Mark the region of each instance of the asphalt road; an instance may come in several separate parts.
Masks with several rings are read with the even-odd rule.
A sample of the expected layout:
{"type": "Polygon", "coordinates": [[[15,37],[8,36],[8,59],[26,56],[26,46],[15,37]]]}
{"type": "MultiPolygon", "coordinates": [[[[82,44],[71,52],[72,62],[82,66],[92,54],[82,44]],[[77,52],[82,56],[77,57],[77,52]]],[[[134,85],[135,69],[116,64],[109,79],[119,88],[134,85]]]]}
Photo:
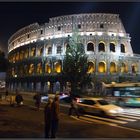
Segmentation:
{"type": "MultiPolygon", "coordinates": [[[[140,114],[139,109],[137,109],[127,108],[124,113],[120,116],[114,119],[110,118],[106,118],[98,116],[90,115],[84,115],[79,117],[81,118],[77,118],[74,114],[73,116],[68,116],[68,106],[66,105],[61,105],[61,112],[60,116],[59,129],[57,134],[57,138],[140,138],[140,114]]],[[[0,101],[0,137],[3,138],[43,138],[44,136],[44,115],[43,110],[44,105],[40,106],[42,107],[40,111],[37,111],[34,106],[34,104],[31,97],[30,100],[31,101],[30,103],[25,100],[30,98],[25,98],[24,105],[20,107],[11,107],[8,103],[4,101],[0,101]]]]}

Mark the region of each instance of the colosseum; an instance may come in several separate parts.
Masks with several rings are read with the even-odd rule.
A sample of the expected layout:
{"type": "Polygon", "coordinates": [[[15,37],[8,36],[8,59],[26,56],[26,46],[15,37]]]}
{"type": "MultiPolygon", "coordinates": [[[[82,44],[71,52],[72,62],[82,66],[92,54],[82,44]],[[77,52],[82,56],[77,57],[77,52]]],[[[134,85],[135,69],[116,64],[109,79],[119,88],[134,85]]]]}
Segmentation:
{"type": "Polygon", "coordinates": [[[29,25],[19,30],[11,36],[8,42],[8,58],[10,63],[7,76],[7,85],[9,89],[14,90],[18,87],[23,91],[48,91],[52,92],[58,90],[64,90],[63,82],[60,74],[63,69],[63,61],[65,54],[66,48],[68,44],[68,40],[72,35],[74,30],[77,29],[78,33],[81,37],[85,52],[88,56],[88,64],[90,68],[88,72],[92,74],[93,78],[97,77],[96,78],[103,81],[116,81],[127,80],[138,81],[140,78],[140,54],[134,54],[130,43],[131,39],[128,33],[126,33],[125,29],[118,14],[94,13],[90,13],[86,14],[78,14],[68,15],[50,18],[48,23],[44,23],[42,26],[36,23],[29,25]]]}

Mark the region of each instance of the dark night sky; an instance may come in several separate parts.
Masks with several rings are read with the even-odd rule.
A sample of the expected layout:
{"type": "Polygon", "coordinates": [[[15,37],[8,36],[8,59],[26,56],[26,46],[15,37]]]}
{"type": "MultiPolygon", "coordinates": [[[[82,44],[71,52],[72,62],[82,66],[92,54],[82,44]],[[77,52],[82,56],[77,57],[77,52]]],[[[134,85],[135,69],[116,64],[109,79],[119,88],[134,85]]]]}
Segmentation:
{"type": "Polygon", "coordinates": [[[42,23],[48,22],[48,18],[52,17],[71,14],[86,13],[110,13],[119,14],[127,33],[129,33],[132,38],[131,37],[131,42],[133,49],[134,53],[140,54],[140,6],[140,2],[88,2],[38,2],[26,2],[28,3],[22,2],[4,2],[6,3],[0,2],[0,48],[2,48],[2,50],[7,50],[7,42],[10,36],[14,33],[19,29],[35,22],[42,23]]]}

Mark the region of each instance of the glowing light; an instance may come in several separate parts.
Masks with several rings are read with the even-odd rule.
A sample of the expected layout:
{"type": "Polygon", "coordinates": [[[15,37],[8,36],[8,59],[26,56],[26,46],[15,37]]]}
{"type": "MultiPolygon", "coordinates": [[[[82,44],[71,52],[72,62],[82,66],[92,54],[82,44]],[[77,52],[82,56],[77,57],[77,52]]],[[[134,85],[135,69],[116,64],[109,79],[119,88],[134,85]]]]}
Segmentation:
{"type": "Polygon", "coordinates": [[[44,40],[44,37],[41,37],[40,40],[44,40]]]}

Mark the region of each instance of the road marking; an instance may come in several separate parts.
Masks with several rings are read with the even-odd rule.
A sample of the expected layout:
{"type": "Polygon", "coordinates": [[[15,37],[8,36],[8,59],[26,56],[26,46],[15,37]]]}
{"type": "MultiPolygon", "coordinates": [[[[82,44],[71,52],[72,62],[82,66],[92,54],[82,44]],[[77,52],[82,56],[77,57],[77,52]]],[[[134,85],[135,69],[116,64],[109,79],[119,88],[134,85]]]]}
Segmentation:
{"type": "Polygon", "coordinates": [[[89,124],[93,123],[85,120],[82,120],[74,116],[70,116],[70,117],[79,121],[86,122],[87,123],[91,123],[89,124]]]}
{"type": "Polygon", "coordinates": [[[128,118],[137,119],[138,119],[139,121],[140,117],[137,117],[129,115],[124,115],[126,114],[122,115],[120,113],[119,117],[120,116],[128,118]]]}
{"type": "Polygon", "coordinates": [[[128,121],[135,121],[137,120],[127,118],[121,117],[116,117],[116,119],[118,119],[128,121]]]}
{"type": "Polygon", "coordinates": [[[86,115],[84,115],[91,118],[103,120],[107,121],[112,122],[123,124],[126,124],[127,122],[113,119],[105,118],[96,116],[86,115]]]}
{"type": "Polygon", "coordinates": [[[82,116],[80,116],[80,119],[87,120],[91,122],[96,122],[97,123],[104,124],[112,126],[116,126],[117,124],[103,121],[101,120],[93,119],[82,116]]]}
{"type": "Polygon", "coordinates": [[[120,114],[124,114],[133,116],[137,116],[138,117],[139,116],[140,118],[140,115],[128,112],[126,113],[127,112],[124,112],[120,114]]]}

